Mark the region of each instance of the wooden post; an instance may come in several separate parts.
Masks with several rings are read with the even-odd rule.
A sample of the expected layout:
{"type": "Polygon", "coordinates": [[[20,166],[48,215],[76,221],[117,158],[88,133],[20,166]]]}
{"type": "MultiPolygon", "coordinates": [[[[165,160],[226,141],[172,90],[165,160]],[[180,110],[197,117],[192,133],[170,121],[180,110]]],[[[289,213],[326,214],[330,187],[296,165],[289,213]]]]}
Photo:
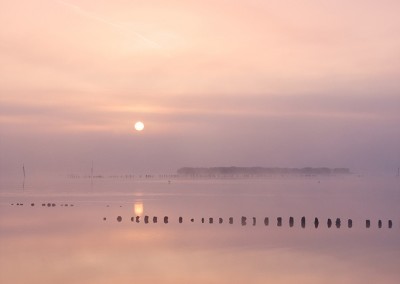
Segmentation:
{"type": "Polygon", "coordinates": [[[278,217],[277,220],[277,226],[280,227],[282,226],[282,217],[278,217]]]}
{"type": "Polygon", "coordinates": [[[164,224],[168,224],[169,220],[168,221],[168,216],[165,216],[164,219],[164,224]]]}
{"type": "Polygon", "coordinates": [[[289,226],[292,227],[294,226],[294,219],[295,218],[291,217],[289,219],[289,226]]]}
{"type": "Polygon", "coordinates": [[[265,217],[264,222],[265,226],[268,226],[269,224],[269,218],[267,217],[265,217]]]}
{"type": "Polygon", "coordinates": [[[241,219],[241,225],[243,226],[247,225],[247,221],[246,223],[247,218],[244,216],[242,216],[241,219]]]}
{"type": "Polygon", "coordinates": [[[367,219],[366,222],[366,228],[370,228],[371,223],[369,219],[367,219]]]}
{"type": "Polygon", "coordinates": [[[317,230],[319,226],[319,221],[317,217],[315,217],[314,221],[314,225],[317,230]]]}
{"type": "Polygon", "coordinates": [[[179,217],[179,223],[182,223],[183,222],[183,218],[181,217],[179,217]]]}
{"type": "Polygon", "coordinates": [[[253,222],[253,226],[256,226],[256,217],[254,217],[252,218],[253,222]]]}
{"type": "Polygon", "coordinates": [[[306,218],[303,216],[301,219],[301,227],[304,229],[306,226],[306,218]]]}
{"type": "Polygon", "coordinates": [[[391,229],[392,229],[392,220],[388,220],[388,228],[391,229]]]}
{"type": "Polygon", "coordinates": [[[338,227],[338,230],[341,226],[341,222],[340,218],[337,218],[335,224],[337,229],[338,227]]]}
{"type": "Polygon", "coordinates": [[[233,224],[233,217],[230,217],[229,220],[229,224],[233,224]]]}
{"type": "Polygon", "coordinates": [[[352,219],[348,219],[348,228],[352,228],[353,224],[353,223],[352,219]]]}

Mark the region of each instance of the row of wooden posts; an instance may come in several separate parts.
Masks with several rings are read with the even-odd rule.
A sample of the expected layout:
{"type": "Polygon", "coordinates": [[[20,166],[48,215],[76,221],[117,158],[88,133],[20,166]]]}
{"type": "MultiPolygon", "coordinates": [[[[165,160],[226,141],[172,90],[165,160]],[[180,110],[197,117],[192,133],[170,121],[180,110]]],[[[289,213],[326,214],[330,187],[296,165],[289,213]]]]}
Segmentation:
{"type": "MultiPolygon", "coordinates": [[[[256,226],[257,222],[257,217],[248,218],[243,215],[240,220],[241,226],[246,226],[249,222],[252,226],[256,226]]],[[[330,228],[334,225],[337,228],[341,228],[342,224],[342,220],[339,218],[334,219],[328,218],[326,222],[327,227],[330,228]]],[[[202,224],[206,223],[213,224],[214,222],[214,218],[211,217],[207,219],[205,218],[201,218],[201,222],[202,224]]],[[[276,227],[283,227],[283,217],[277,217],[276,222],[276,227]]],[[[315,217],[313,222],[314,228],[319,228],[320,224],[319,218],[315,217]]],[[[304,228],[306,227],[306,217],[303,216],[300,220],[301,227],[304,228]]],[[[131,217],[131,222],[141,223],[140,216],[131,217]]],[[[289,217],[289,227],[294,227],[295,223],[294,217],[289,217]]],[[[347,227],[352,229],[353,225],[353,219],[347,219],[347,227]]],[[[265,226],[270,226],[270,221],[269,217],[265,217],[263,221],[265,226]]],[[[367,219],[365,222],[365,227],[370,229],[371,225],[371,220],[367,219]]],[[[393,220],[387,220],[387,226],[390,230],[393,226],[393,220]]],[[[144,216],[143,220],[145,224],[150,223],[150,216],[144,216]]],[[[162,219],[164,224],[169,224],[169,218],[170,217],[166,216],[162,219]]],[[[382,220],[378,220],[378,228],[382,228],[384,224],[382,220]]],[[[229,225],[234,223],[234,217],[229,217],[228,221],[229,225]]],[[[224,223],[224,218],[219,218],[215,220],[220,224],[224,223]]],[[[152,223],[158,223],[158,217],[154,216],[152,219],[152,223]]],[[[121,215],[117,217],[117,222],[122,222],[123,219],[121,215]]],[[[178,221],[181,225],[183,222],[183,217],[179,217],[178,221]]],[[[190,221],[191,223],[195,222],[195,218],[191,218],[190,221]]],[[[108,219],[104,216],[103,220],[105,221],[108,219]]]]}

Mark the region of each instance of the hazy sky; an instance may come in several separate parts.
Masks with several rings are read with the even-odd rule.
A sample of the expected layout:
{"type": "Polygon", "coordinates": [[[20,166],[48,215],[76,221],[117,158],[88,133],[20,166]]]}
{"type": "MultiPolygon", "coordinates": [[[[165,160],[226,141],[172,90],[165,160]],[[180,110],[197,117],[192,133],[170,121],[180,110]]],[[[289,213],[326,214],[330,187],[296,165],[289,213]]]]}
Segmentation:
{"type": "Polygon", "coordinates": [[[92,159],[98,172],[174,172],[179,166],[271,166],[294,167],[313,166],[348,167],[357,172],[380,171],[394,174],[400,161],[400,0],[330,0],[278,1],[259,0],[145,1],[1,0],[0,8],[0,171],[7,174],[20,173],[23,162],[31,172],[50,171],[64,173],[89,171],[92,159]],[[136,120],[144,121],[145,131],[138,133],[133,127],[136,120]]]}

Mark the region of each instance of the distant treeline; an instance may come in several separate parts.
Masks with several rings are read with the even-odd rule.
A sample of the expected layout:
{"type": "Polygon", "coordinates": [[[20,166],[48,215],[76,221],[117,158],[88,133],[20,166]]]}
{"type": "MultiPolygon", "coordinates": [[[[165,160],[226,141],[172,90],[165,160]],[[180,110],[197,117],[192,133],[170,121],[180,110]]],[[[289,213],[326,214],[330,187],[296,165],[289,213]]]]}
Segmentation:
{"type": "Polygon", "coordinates": [[[178,175],[184,176],[201,177],[206,177],[229,176],[233,177],[237,176],[242,177],[261,176],[274,175],[311,175],[350,174],[350,170],[347,168],[333,168],[321,167],[315,168],[311,167],[297,168],[290,168],[268,167],[212,167],[208,168],[196,167],[184,167],[177,170],[178,175]]]}

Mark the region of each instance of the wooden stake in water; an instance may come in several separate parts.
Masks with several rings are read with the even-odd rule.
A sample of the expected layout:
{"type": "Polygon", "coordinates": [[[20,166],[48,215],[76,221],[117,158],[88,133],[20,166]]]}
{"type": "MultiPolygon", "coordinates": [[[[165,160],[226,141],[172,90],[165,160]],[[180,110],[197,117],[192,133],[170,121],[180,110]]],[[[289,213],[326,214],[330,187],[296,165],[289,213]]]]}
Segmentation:
{"type": "Polygon", "coordinates": [[[23,170],[23,174],[24,180],[26,176],[24,164],[23,165],[22,170],[23,170]]]}

